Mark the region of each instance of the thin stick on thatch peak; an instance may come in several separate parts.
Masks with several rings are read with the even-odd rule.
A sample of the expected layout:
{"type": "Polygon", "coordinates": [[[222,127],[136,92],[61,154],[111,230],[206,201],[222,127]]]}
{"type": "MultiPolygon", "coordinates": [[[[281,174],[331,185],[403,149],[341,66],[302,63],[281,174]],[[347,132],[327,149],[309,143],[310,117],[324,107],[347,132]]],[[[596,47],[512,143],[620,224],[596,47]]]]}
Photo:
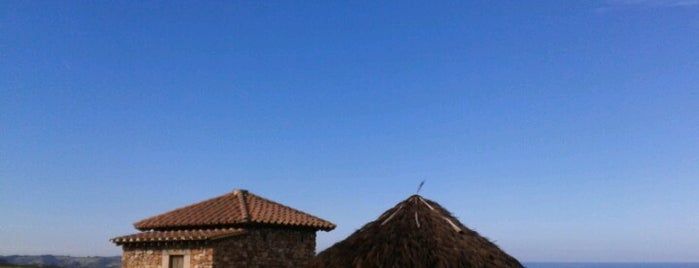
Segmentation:
{"type": "Polygon", "coordinates": [[[426,180],[423,180],[419,185],[417,189],[416,194],[418,194],[423,186],[425,184],[426,180]]]}

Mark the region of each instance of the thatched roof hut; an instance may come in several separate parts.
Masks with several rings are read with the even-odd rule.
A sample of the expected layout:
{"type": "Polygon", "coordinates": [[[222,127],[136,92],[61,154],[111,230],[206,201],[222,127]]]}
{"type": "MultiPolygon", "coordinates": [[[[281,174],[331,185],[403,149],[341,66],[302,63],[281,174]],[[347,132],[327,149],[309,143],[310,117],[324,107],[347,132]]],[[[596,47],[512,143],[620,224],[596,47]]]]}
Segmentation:
{"type": "Polygon", "coordinates": [[[317,255],[312,262],[312,267],[427,267],[523,267],[517,260],[500,249],[492,242],[462,224],[445,209],[435,202],[424,198],[418,195],[414,195],[385,212],[376,220],[367,224],[344,240],[336,244],[317,255]]]}

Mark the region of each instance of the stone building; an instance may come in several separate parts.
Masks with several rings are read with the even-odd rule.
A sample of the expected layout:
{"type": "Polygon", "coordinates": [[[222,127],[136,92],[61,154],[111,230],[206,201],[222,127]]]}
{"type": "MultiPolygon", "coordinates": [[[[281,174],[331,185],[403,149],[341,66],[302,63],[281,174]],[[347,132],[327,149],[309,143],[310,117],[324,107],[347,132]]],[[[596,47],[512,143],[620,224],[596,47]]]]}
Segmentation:
{"type": "Polygon", "coordinates": [[[335,224],[289,207],[258,196],[244,190],[236,190],[227,194],[177,209],[134,223],[135,228],[142,232],[110,239],[116,244],[123,247],[122,268],[194,268],[249,267],[305,267],[315,253],[315,239],[317,230],[329,231],[335,228],[335,224]]]}

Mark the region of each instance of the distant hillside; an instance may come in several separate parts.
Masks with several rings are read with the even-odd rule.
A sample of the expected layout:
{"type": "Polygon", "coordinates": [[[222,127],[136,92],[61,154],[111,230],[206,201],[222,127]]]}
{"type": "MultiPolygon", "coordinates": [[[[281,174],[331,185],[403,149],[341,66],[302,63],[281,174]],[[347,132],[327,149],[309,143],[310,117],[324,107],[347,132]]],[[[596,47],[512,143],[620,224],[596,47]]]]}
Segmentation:
{"type": "Polygon", "coordinates": [[[53,266],[45,266],[27,265],[18,265],[10,264],[0,263],[0,268],[53,268],[53,266]]]}
{"type": "Polygon", "coordinates": [[[26,265],[20,265],[4,264],[0,263],[0,268],[48,268],[44,266],[26,265]]]}
{"type": "Polygon", "coordinates": [[[18,255],[13,255],[9,256],[0,256],[0,268],[5,267],[33,267],[56,268],[117,268],[121,267],[121,257],[117,256],[111,257],[77,257],[65,256],[43,255],[34,256],[18,255]],[[13,265],[22,265],[20,266],[11,266],[13,265]]]}

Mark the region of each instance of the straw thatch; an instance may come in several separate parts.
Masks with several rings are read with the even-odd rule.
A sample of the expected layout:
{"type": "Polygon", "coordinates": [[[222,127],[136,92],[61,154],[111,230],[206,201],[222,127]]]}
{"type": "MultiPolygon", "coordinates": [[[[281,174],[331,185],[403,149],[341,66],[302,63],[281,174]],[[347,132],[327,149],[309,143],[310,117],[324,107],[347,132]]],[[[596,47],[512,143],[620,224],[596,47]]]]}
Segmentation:
{"type": "Polygon", "coordinates": [[[321,252],[312,262],[312,267],[381,267],[385,268],[422,267],[428,268],[439,267],[523,267],[516,259],[502,251],[492,242],[462,224],[446,210],[435,202],[425,199],[418,195],[414,195],[384,213],[376,220],[367,224],[344,240],[321,252]]]}

